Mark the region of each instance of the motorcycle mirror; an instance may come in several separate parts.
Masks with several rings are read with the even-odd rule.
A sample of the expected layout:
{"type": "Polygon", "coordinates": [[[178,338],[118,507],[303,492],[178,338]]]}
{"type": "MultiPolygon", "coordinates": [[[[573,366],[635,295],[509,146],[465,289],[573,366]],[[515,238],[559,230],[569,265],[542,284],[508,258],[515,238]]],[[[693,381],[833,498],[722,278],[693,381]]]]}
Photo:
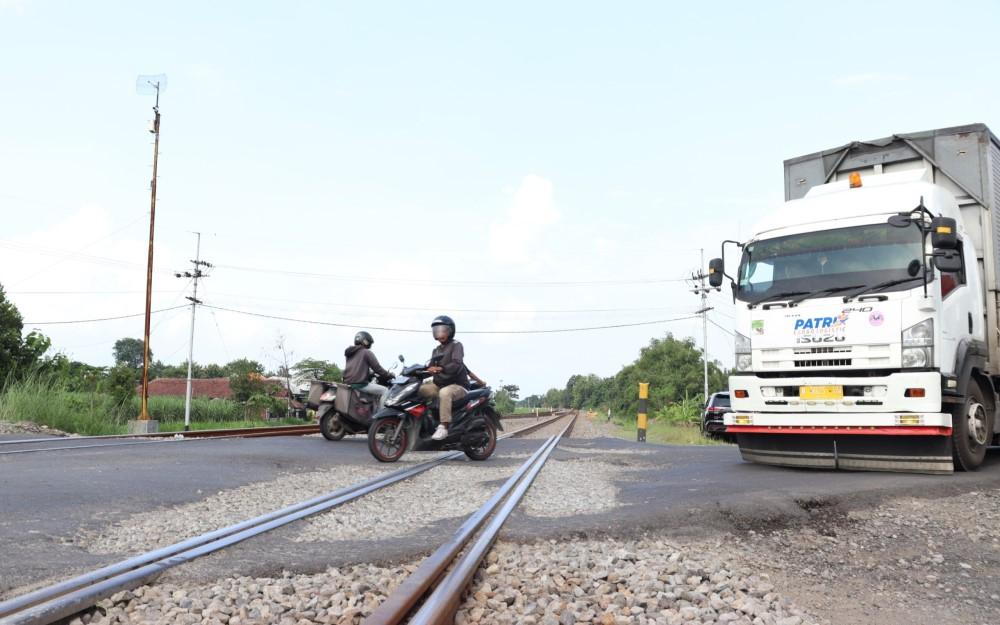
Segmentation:
{"type": "Polygon", "coordinates": [[[405,363],[405,361],[404,356],[400,354],[398,357],[399,361],[405,363]]]}

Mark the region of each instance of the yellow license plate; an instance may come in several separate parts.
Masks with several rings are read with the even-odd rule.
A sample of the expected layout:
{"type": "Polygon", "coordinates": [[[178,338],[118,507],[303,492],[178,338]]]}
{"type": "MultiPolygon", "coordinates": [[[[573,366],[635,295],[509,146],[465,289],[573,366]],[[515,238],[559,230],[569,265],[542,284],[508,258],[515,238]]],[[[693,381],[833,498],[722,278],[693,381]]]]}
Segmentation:
{"type": "Polygon", "coordinates": [[[843,399],[843,386],[834,386],[801,386],[799,392],[800,398],[806,400],[818,400],[839,399],[843,399]]]}

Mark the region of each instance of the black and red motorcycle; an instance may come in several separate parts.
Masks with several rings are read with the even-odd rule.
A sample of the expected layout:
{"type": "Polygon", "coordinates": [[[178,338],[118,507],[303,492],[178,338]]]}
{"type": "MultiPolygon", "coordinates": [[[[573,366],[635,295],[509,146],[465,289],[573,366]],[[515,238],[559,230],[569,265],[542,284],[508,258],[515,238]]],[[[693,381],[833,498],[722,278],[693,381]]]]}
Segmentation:
{"type": "Polygon", "coordinates": [[[498,431],[503,429],[492,401],[490,387],[473,387],[464,398],[454,403],[452,421],[445,439],[438,441],[430,439],[439,423],[437,402],[420,397],[418,391],[424,379],[430,376],[425,365],[410,365],[403,369],[390,388],[383,408],[376,413],[368,430],[369,451],[380,462],[396,462],[409,450],[415,448],[421,451],[450,450],[461,450],[472,460],[486,460],[495,451],[498,431]]]}

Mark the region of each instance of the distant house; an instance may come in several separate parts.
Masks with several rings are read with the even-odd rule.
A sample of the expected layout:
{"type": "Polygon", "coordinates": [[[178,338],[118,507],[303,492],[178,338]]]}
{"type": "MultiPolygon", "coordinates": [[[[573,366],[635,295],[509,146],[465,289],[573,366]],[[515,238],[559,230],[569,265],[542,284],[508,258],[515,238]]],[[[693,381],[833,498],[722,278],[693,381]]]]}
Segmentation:
{"type": "MultiPolygon", "coordinates": [[[[192,396],[198,398],[221,399],[231,399],[233,395],[228,378],[217,378],[192,379],[192,396]]],[[[149,382],[149,396],[167,396],[186,397],[187,380],[183,378],[157,378],[149,382]]],[[[136,394],[141,394],[141,385],[136,390],[136,394]]]]}

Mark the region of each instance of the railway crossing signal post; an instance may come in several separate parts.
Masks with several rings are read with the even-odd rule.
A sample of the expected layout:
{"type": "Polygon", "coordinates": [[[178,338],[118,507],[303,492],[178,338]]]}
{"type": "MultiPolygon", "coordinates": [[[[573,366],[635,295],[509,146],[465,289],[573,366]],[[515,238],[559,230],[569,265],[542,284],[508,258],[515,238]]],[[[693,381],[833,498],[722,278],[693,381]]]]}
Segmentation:
{"type": "Polygon", "coordinates": [[[649,383],[639,383],[639,401],[637,427],[637,442],[646,442],[647,419],[648,407],[648,393],[649,383]]]}

